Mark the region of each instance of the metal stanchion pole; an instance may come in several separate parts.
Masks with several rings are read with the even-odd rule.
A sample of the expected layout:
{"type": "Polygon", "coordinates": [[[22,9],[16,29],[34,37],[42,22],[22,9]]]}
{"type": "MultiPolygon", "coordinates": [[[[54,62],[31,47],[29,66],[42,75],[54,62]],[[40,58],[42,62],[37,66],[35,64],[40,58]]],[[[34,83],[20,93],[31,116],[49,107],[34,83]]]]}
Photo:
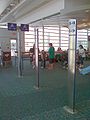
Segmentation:
{"type": "Polygon", "coordinates": [[[18,44],[18,77],[21,77],[22,75],[22,66],[21,53],[21,31],[19,27],[18,26],[17,32],[18,44]]]}
{"type": "Polygon", "coordinates": [[[43,51],[44,49],[44,26],[42,27],[43,31],[42,30],[43,33],[43,51]]]}
{"type": "Polygon", "coordinates": [[[35,56],[36,70],[36,84],[35,88],[38,89],[39,89],[39,85],[40,87],[39,82],[39,48],[38,44],[39,40],[39,34],[38,29],[35,29],[35,56]]]}
{"type": "Polygon", "coordinates": [[[61,47],[61,26],[59,24],[59,47],[61,47]]]}

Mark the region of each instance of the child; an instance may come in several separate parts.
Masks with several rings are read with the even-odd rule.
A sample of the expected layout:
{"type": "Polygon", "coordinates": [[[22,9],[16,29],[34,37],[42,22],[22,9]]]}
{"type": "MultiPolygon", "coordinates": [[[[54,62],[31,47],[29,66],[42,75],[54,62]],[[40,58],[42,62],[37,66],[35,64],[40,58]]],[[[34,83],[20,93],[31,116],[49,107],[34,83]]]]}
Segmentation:
{"type": "Polygon", "coordinates": [[[44,50],[42,50],[41,53],[41,68],[45,68],[45,58],[46,54],[44,50]]]}

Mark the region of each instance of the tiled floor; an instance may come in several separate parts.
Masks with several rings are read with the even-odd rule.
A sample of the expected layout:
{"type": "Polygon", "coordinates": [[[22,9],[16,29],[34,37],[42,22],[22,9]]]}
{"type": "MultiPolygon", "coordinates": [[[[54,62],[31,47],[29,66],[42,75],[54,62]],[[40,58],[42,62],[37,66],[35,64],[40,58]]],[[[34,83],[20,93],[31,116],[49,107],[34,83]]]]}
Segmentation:
{"type": "MultiPolygon", "coordinates": [[[[24,77],[18,78],[17,74],[17,70],[15,67],[5,68],[0,68],[0,120],[90,120],[90,74],[83,76],[79,74],[78,70],[77,69],[76,82],[76,107],[77,113],[73,115],[65,111],[63,108],[66,105],[68,105],[68,100],[67,81],[68,71],[65,69],[61,68],[61,66],[56,66],[54,70],[50,71],[46,69],[40,69],[40,87],[38,90],[33,87],[35,86],[37,81],[36,78],[36,74],[35,72],[30,65],[30,63],[26,64],[26,60],[24,63],[23,76],[24,77]]],[[[88,65],[90,62],[87,62],[88,65]]]]}

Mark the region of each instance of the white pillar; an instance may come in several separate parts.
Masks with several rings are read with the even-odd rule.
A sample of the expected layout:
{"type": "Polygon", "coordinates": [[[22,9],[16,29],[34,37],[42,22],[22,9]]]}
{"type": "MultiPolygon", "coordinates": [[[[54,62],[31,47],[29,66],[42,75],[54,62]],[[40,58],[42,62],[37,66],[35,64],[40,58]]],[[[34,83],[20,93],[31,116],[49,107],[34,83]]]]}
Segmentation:
{"type": "Polygon", "coordinates": [[[68,57],[68,85],[67,83],[68,87],[68,106],[65,106],[65,108],[69,113],[74,114],[76,112],[75,110],[75,106],[76,102],[75,99],[76,95],[75,97],[76,93],[75,89],[76,87],[75,83],[76,79],[76,52],[77,38],[77,26],[76,19],[70,19],[69,22],[69,42],[68,57]]]}

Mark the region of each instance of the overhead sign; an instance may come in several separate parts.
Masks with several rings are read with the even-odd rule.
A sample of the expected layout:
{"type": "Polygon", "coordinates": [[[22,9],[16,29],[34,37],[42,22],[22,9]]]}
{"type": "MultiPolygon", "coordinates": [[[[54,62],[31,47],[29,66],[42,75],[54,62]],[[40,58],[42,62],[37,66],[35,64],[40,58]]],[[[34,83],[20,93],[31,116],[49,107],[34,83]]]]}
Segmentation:
{"type": "MultiPolygon", "coordinates": [[[[8,30],[15,31],[17,30],[17,24],[15,23],[8,23],[8,30]]],[[[21,31],[29,31],[29,24],[21,24],[21,26],[19,27],[21,31]]]]}
{"type": "Polygon", "coordinates": [[[77,23],[76,25],[76,19],[70,19],[68,24],[69,30],[69,48],[71,49],[75,49],[76,46],[75,46],[77,39],[76,40],[77,34],[77,25],[76,27],[77,23]]]}
{"type": "Polygon", "coordinates": [[[69,22],[69,30],[70,34],[75,34],[76,32],[76,19],[70,19],[69,22]]]}
{"type": "Polygon", "coordinates": [[[22,32],[23,31],[29,31],[29,24],[21,24],[20,28],[22,32]]]}
{"type": "Polygon", "coordinates": [[[15,23],[8,23],[8,30],[15,31],[17,30],[17,24],[15,23]]]}

